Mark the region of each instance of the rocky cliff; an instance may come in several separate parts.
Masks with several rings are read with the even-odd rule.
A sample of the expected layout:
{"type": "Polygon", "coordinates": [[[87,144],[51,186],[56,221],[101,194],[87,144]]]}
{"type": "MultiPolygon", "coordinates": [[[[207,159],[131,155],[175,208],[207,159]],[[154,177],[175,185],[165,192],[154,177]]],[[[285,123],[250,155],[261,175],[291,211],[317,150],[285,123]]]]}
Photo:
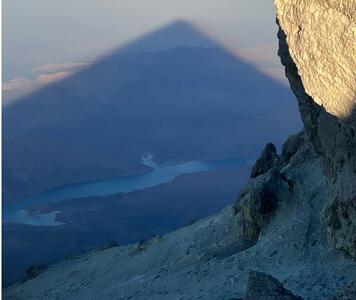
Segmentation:
{"type": "Polygon", "coordinates": [[[214,216],[197,222],[174,232],[132,245],[94,251],[52,266],[34,278],[5,289],[5,299],[239,299],[349,299],[355,299],[356,257],[355,227],[356,191],[356,158],[354,105],[355,101],[355,1],[317,0],[276,0],[280,47],[279,53],[292,89],[298,100],[305,130],[287,139],[280,155],[272,144],[268,144],[253,168],[250,181],[241,192],[235,204],[214,216]]]}
{"type": "Polygon", "coordinates": [[[328,202],[324,208],[321,216],[327,229],[330,242],[335,248],[340,249],[355,258],[356,254],[356,142],[355,134],[356,114],[356,0],[275,0],[277,11],[277,19],[280,27],[279,34],[280,48],[279,53],[292,89],[298,100],[301,114],[305,127],[305,131],[313,146],[314,151],[322,158],[324,172],[331,188],[328,197],[328,202]]]}

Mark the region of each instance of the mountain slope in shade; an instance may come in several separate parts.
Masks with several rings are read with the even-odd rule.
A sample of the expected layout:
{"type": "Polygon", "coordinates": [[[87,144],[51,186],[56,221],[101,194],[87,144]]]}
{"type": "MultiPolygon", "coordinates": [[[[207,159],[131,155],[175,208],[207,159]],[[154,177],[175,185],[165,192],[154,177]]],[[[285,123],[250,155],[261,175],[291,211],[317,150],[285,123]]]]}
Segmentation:
{"type": "Polygon", "coordinates": [[[285,136],[299,128],[300,124],[295,105],[288,90],[278,83],[256,71],[253,67],[231,55],[208,37],[203,35],[191,25],[180,22],[146,36],[141,40],[134,42],[131,47],[139,51],[130,50],[130,46],[116,51],[75,75],[46,87],[3,109],[4,197],[5,202],[24,198],[41,192],[51,187],[73,182],[144,172],[148,169],[140,163],[141,156],[151,152],[159,162],[174,162],[187,160],[253,157],[267,140],[279,144],[285,136]],[[171,33],[171,40],[178,36],[176,43],[169,42],[166,50],[160,41],[171,33]],[[195,41],[199,47],[178,46],[186,42],[182,36],[195,41]],[[152,50],[157,42],[159,51],[141,51],[146,44],[152,50]]]}
{"type": "MultiPolygon", "coordinates": [[[[264,174],[252,179],[244,189],[235,205],[242,202],[244,207],[237,211],[235,207],[228,206],[217,214],[170,233],[126,246],[98,250],[68,259],[45,270],[34,279],[12,285],[4,290],[4,299],[39,299],[43,298],[72,299],[204,299],[249,299],[245,295],[249,274],[253,271],[265,272],[278,279],[288,290],[304,299],[331,299],[335,294],[335,290],[349,284],[354,279],[356,263],[339,252],[329,248],[325,232],[317,212],[325,205],[330,188],[323,173],[321,160],[313,151],[308,141],[297,144],[290,139],[286,149],[295,150],[277,158],[281,160],[281,167],[268,170],[264,174]],[[257,239],[248,244],[243,234],[246,229],[253,229],[255,220],[264,222],[257,239]],[[274,176],[281,171],[286,180],[274,180],[274,176]],[[253,213],[249,221],[246,216],[242,217],[243,209],[253,213]],[[272,206],[269,201],[276,201],[278,205],[272,206]],[[288,190],[288,179],[293,188],[288,190]]],[[[261,280],[256,292],[266,284],[272,295],[270,299],[300,299],[289,297],[279,298],[277,292],[284,294],[280,287],[274,292],[270,283],[261,280]]]]}
{"type": "Polygon", "coordinates": [[[77,255],[96,247],[100,247],[114,241],[122,245],[134,242],[171,231],[217,212],[223,207],[232,203],[242,185],[247,181],[249,167],[244,167],[224,170],[204,172],[197,174],[181,175],[171,182],[136,192],[116,194],[111,196],[74,199],[32,207],[30,211],[31,215],[41,214],[54,211],[60,211],[55,220],[64,224],[58,227],[32,226],[21,224],[3,224],[3,286],[7,286],[26,277],[26,270],[33,265],[51,264],[62,260],[71,255],[77,255]]]}

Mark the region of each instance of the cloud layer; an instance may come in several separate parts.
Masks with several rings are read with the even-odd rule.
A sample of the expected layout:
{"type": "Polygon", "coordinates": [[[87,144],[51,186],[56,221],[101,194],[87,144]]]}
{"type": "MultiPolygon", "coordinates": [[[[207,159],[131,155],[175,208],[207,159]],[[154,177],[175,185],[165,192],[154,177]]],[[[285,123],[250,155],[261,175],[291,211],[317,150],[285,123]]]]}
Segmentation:
{"type": "Polygon", "coordinates": [[[72,62],[68,63],[49,63],[33,69],[33,73],[38,76],[33,80],[26,78],[16,78],[6,82],[2,83],[3,100],[3,104],[6,104],[47,85],[64,79],[72,75],[82,69],[90,65],[92,62],[81,62],[75,63],[72,62]]]}
{"type": "MultiPolygon", "coordinates": [[[[86,62],[51,63],[48,63],[33,69],[32,71],[36,78],[31,80],[27,78],[15,78],[2,84],[3,98],[3,104],[6,104],[23,96],[47,85],[66,78],[83,69],[91,65],[98,56],[96,58],[86,62]]],[[[247,62],[253,65],[263,73],[268,76],[278,81],[283,84],[287,83],[284,73],[276,53],[277,53],[277,43],[262,43],[252,47],[236,49],[228,49],[232,54],[237,56],[247,62]]]]}

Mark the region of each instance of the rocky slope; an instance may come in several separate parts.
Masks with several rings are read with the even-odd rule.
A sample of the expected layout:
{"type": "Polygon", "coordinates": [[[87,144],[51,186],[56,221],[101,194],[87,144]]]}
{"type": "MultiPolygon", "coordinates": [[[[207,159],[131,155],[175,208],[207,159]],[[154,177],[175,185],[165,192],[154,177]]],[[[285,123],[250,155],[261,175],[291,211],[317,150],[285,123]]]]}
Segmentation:
{"type": "Polygon", "coordinates": [[[252,171],[250,182],[241,192],[236,203],[217,214],[174,232],[132,245],[95,251],[52,266],[36,277],[10,287],[4,291],[4,299],[238,299],[341,299],[355,299],[356,257],[355,229],[356,169],[354,118],[355,88],[355,43],[352,31],[355,27],[355,1],[317,0],[275,0],[279,25],[280,55],[293,91],[297,97],[305,127],[304,131],[287,139],[280,156],[273,145],[267,145],[252,171]]]}
{"type": "MultiPolygon", "coordinates": [[[[183,299],[233,299],[246,296],[252,293],[246,292],[248,280],[254,282],[253,276],[248,279],[251,271],[265,272],[275,277],[292,293],[306,299],[328,299],[336,293],[336,289],[348,285],[355,276],[356,263],[339,252],[329,249],[324,229],[319,217],[320,212],[326,202],[330,187],[323,173],[321,159],[313,150],[305,135],[302,133],[290,138],[285,144],[282,155],[275,155],[275,164],[253,179],[241,192],[238,202],[232,207],[228,207],[216,215],[200,221],[174,232],[132,245],[95,251],[73,258],[52,266],[36,277],[10,287],[4,291],[4,299],[183,299]]],[[[277,291],[283,292],[277,285],[277,291]]]]}

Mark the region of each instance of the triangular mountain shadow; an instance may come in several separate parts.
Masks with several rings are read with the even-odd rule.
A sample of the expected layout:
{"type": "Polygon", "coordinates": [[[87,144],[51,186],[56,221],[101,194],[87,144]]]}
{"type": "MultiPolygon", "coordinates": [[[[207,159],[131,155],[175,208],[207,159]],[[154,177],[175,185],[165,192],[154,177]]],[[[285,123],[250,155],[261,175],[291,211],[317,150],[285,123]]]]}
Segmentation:
{"type": "Polygon", "coordinates": [[[148,153],[153,153],[158,161],[166,162],[203,159],[255,157],[266,142],[270,141],[280,144],[287,135],[298,130],[300,123],[295,101],[287,88],[262,74],[252,66],[232,55],[216,42],[189,23],[177,22],[154,32],[104,57],[89,67],[68,78],[50,85],[8,106],[3,109],[3,147],[4,201],[15,201],[41,192],[52,187],[72,182],[91,180],[148,171],[140,162],[140,157],[148,153]]]}
{"type": "Polygon", "coordinates": [[[216,42],[209,37],[205,35],[194,25],[186,21],[177,21],[148,34],[146,34],[124,46],[118,51],[115,52],[119,54],[135,53],[149,51],[154,51],[165,50],[181,46],[214,48],[219,46],[216,42]]]}

